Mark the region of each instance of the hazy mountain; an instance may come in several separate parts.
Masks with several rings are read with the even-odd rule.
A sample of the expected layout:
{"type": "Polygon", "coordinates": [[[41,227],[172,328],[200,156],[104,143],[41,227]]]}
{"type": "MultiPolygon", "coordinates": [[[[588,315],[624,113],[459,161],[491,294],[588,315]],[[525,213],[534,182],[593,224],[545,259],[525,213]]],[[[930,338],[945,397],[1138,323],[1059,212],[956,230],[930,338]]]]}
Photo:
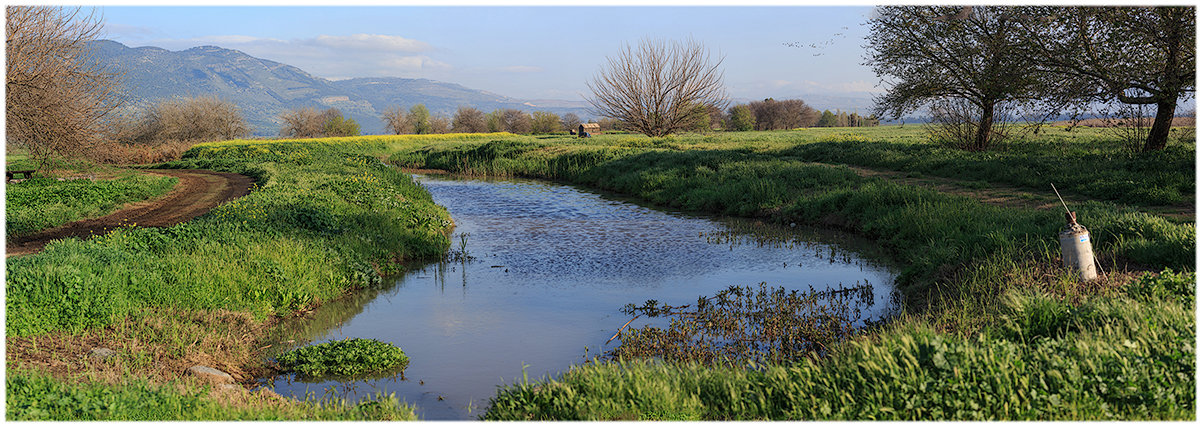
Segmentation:
{"type": "Polygon", "coordinates": [[[571,101],[525,101],[454,84],[425,79],[387,78],[358,78],[334,81],[311,75],[296,67],[251,56],[239,51],[212,46],[202,46],[180,51],[171,51],[155,47],[132,48],[113,41],[93,41],[94,53],[99,60],[122,74],[128,109],[148,106],[161,99],[179,96],[214,96],[237,104],[257,135],[276,136],[280,127],[278,116],[289,109],[311,107],[320,109],[335,107],[358,122],[364,134],[383,133],[383,125],[378,116],[390,106],[408,107],[422,102],[435,114],[451,116],[460,105],[472,106],[486,112],[499,108],[514,108],[528,111],[547,110],[561,115],[570,112],[586,118],[585,105],[571,101]]]}

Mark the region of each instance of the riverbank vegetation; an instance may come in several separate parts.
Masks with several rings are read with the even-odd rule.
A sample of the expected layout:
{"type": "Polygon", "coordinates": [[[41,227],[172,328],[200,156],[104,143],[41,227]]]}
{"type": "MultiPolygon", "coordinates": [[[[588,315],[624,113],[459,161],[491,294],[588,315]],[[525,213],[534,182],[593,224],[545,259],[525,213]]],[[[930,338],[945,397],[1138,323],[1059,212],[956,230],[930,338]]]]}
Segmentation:
{"type": "MultiPolygon", "coordinates": [[[[68,239],[53,242],[38,254],[7,259],[6,329],[8,353],[9,418],[76,419],[194,418],[148,406],[145,412],[119,402],[148,395],[187,407],[207,389],[205,379],[185,373],[197,363],[217,368],[245,381],[267,371],[258,349],[273,320],[303,312],[350,292],[379,284],[381,273],[397,273],[406,261],[439,256],[447,250],[450,218],[411,177],[371,156],[422,140],[418,137],[370,137],[295,141],[237,141],[202,145],[190,150],[181,160],[156,166],[162,168],[200,168],[251,175],[257,182],[249,195],[223,205],[192,221],[166,228],[125,227],[89,240],[68,239]],[[42,391],[82,397],[45,412],[42,391]],[[123,410],[89,407],[98,389],[106,389],[123,410]],[[99,360],[87,355],[94,348],[112,349],[116,355],[99,360]],[[177,385],[190,390],[180,395],[177,385]]],[[[349,405],[337,410],[279,400],[271,404],[290,406],[282,411],[244,411],[233,418],[361,418],[365,405],[349,405]]],[[[242,399],[219,400],[210,404],[240,406],[242,399]]],[[[489,135],[467,135],[458,139],[484,138],[489,135]]],[[[381,411],[391,417],[398,407],[381,411]]]]}
{"type": "Polygon", "coordinates": [[[846,342],[820,360],[760,369],[705,369],[688,364],[606,363],[577,367],[563,376],[511,386],[499,392],[485,417],[499,419],[863,419],[1096,419],[1100,418],[1189,419],[1194,415],[1194,309],[1181,295],[1194,293],[1195,228],[1191,223],[1175,223],[1145,211],[1161,202],[1183,208],[1194,199],[1194,143],[1182,143],[1163,152],[1135,154],[1109,148],[1120,143],[1096,132],[1056,129],[1000,152],[949,151],[916,141],[913,133],[886,127],[869,129],[708,135],[670,137],[608,136],[585,139],[499,138],[483,143],[438,144],[398,153],[389,160],[404,167],[443,169],[457,173],[555,179],[632,195],[661,205],[722,214],[763,217],[780,222],[838,227],[878,240],[905,267],[896,281],[905,298],[905,312],[887,325],[846,342]],[[1071,206],[1092,232],[1095,250],[1108,276],[1086,284],[1061,269],[1056,236],[1063,223],[1061,206],[1008,206],[930,188],[903,184],[847,167],[825,164],[834,151],[844,161],[893,171],[968,179],[979,187],[1005,183],[1035,193],[1059,181],[1080,199],[1095,193],[1088,186],[1123,185],[1148,191],[1114,200],[1073,202],[1071,206]],[[1080,156],[1110,172],[1068,167],[1080,156]],[[1026,162],[1036,173],[1001,173],[1026,162]],[[1160,164],[1184,165],[1159,173],[1148,171],[1160,164]],[[1146,293],[1136,289],[1169,287],[1178,291],[1146,293]],[[1180,276],[1163,272],[1164,268],[1188,271],[1180,276]]]}
{"type": "Polygon", "coordinates": [[[315,378],[326,376],[359,377],[367,375],[394,373],[408,364],[408,358],[401,349],[391,344],[373,339],[356,338],[329,342],[295,349],[276,356],[276,361],[287,370],[299,373],[302,378],[315,378]]]}

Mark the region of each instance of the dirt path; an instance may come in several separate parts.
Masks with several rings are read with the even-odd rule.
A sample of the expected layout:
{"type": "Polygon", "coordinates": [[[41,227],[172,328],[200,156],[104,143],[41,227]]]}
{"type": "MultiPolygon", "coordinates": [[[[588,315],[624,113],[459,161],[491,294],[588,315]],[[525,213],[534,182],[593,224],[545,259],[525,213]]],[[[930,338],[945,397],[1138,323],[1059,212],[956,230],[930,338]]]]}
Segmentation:
{"type": "Polygon", "coordinates": [[[57,227],[17,238],[7,246],[7,256],[37,253],[50,241],[72,237],[86,238],[93,235],[100,235],[116,227],[135,224],[140,227],[164,227],[187,221],[208,211],[222,203],[248,194],[253,180],[244,175],[204,170],[147,170],[147,173],[179,178],[178,182],[172,190],[165,195],[155,199],[129,204],[107,216],[68,223],[57,227]]]}
{"type": "MultiPolygon", "coordinates": [[[[935,177],[912,177],[906,172],[873,169],[854,166],[846,166],[861,176],[868,177],[879,177],[903,184],[929,187],[941,192],[971,197],[988,204],[1011,207],[1019,207],[1043,210],[1048,209],[1062,209],[1062,205],[1052,191],[1048,189],[1042,193],[1038,193],[997,184],[989,183],[984,186],[974,182],[967,182],[949,178],[935,177]]],[[[1144,212],[1159,215],[1176,222],[1195,222],[1195,205],[1170,205],[1168,206],[1138,206],[1134,208],[1144,212]]],[[[1064,194],[1065,201],[1070,204],[1078,204],[1087,200],[1064,194]]],[[[818,163],[833,166],[832,164],[818,163]]]]}

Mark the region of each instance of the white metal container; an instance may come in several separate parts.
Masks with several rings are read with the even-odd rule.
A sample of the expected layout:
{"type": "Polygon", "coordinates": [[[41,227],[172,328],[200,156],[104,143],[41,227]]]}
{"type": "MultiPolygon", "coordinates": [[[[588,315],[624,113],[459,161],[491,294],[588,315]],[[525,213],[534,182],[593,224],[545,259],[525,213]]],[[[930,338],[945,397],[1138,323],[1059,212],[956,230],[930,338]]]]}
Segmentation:
{"type": "Polygon", "coordinates": [[[1062,257],[1064,265],[1067,269],[1077,271],[1083,281],[1094,280],[1097,276],[1096,266],[1089,234],[1086,228],[1077,224],[1073,224],[1059,234],[1059,239],[1062,251],[1062,257]]]}

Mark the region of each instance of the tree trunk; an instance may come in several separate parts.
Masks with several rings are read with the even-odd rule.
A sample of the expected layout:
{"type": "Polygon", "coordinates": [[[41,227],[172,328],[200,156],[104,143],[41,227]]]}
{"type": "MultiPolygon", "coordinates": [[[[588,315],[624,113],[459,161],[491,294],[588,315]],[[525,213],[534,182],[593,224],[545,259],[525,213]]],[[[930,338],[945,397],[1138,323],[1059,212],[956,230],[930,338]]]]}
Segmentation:
{"type": "Polygon", "coordinates": [[[984,101],[977,133],[975,138],[974,151],[983,151],[988,149],[991,141],[992,126],[994,121],[994,116],[995,102],[989,101],[984,101]]]}
{"type": "Polygon", "coordinates": [[[1147,152],[1164,149],[1169,139],[1169,132],[1172,122],[1177,104],[1177,100],[1173,99],[1165,101],[1160,101],[1157,105],[1157,112],[1152,126],[1145,144],[1142,151],[1147,152]]]}

